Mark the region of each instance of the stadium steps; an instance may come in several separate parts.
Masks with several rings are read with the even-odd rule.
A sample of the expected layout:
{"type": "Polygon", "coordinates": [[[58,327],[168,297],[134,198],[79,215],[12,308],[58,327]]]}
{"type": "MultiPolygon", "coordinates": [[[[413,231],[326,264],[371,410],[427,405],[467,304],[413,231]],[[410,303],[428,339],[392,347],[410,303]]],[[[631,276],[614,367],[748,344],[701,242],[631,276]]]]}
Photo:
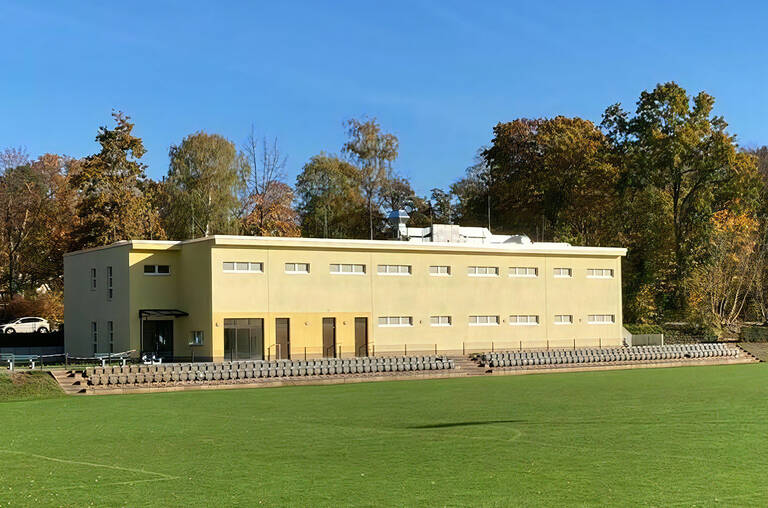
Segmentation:
{"type": "Polygon", "coordinates": [[[763,345],[761,344],[756,347],[752,344],[740,344],[742,343],[736,345],[737,348],[741,350],[740,353],[743,356],[752,359],[757,362],[768,361],[768,357],[766,348],[759,347],[763,345]]]}
{"type": "Polygon", "coordinates": [[[81,372],[69,370],[52,370],[50,373],[61,387],[65,394],[71,395],[86,394],[86,383],[82,376],[81,372]]]}
{"type": "Polygon", "coordinates": [[[448,357],[454,361],[457,371],[465,374],[471,376],[485,375],[487,369],[476,362],[468,356],[450,356],[448,357]]]}

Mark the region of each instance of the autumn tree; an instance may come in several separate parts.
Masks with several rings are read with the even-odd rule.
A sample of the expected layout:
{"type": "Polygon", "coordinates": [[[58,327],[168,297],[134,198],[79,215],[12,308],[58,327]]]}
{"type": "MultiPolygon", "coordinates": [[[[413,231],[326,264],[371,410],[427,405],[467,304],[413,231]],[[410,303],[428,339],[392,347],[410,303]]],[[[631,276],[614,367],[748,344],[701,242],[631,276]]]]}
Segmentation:
{"type": "Polygon", "coordinates": [[[79,195],[77,210],[79,224],[75,236],[80,247],[98,246],[125,239],[142,238],[162,238],[164,233],[160,225],[158,212],[153,209],[143,190],[145,179],[145,165],[139,161],[145,152],[142,140],[132,134],[134,125],[124,113],[117,111],[112,114],[116,125],[112,130],[106,126],[100,127],[96,140],[102,148],[99,152],[86,158],[71,175],[71,183],[79,195]]]}
{"type": "Polygon", "coordinates": [[[368,211],[369,238],[374,239],[374,217],[380,213],[377,204],[384,182],[391,176],[392,164],[398,155],[399,145],[398,139],[395,135],[383,132],[376,118],[363,120],[351,119],[346,122],[348,139],[342,147],[342,152],[346,155],[349,162],[356,166],[359,172],[359,184],[368,211]]]}
{"type": "Polygon", "coordinates": [[[171,146],[169,153],[170,165],[165,183],[168,200],[167,206],[163,211],[163,222],[170,238],[180,240],[215,234],[237,234],[239,229],[238,218],[242,208],[238,198],[246,184],[247,172],[247,163],[243,155],[239,153],[232,142],[217,134],[210,134],[200,131],[184,138],[180,144],[171,146]]]}

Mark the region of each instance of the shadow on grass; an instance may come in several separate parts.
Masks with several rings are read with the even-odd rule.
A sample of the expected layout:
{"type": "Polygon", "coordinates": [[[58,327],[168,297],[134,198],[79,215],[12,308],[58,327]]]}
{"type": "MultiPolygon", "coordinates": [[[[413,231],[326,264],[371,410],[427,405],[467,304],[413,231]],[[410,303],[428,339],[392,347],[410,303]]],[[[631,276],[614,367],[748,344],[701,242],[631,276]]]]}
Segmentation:
{"type": "Polygon", "coordinates": [[[454,422],[422,425],[405,427],[409,429],[437,429],[442,428],[463,427],[467,426],[490,425],[516,423],[526,423],[526,420],[488,420],[486,421],[454,422]]]}

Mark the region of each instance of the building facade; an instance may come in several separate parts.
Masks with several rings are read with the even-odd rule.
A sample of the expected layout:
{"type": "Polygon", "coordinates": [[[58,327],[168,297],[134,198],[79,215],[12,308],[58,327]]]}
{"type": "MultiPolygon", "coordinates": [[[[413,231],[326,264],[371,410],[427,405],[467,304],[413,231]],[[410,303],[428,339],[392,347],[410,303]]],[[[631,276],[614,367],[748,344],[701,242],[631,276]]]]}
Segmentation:
{"type": "Polygon", "coordinates": [[[574,247],[566,244],[533,243],[525,237],[496,237],[496,241],[425,242],[422,234],[418,241],[382,241],[216,236],[186,241],[125,241],[64,256],[65,293],[65,343],[68,354],[79,356],[134,350],[136,354],[153,353],[164,358],[206,360],[351,356],[429,352],[455,352],[496,349],[606,345],[622,343],[621,258],[627,250],[619,248],[574,247]]]}

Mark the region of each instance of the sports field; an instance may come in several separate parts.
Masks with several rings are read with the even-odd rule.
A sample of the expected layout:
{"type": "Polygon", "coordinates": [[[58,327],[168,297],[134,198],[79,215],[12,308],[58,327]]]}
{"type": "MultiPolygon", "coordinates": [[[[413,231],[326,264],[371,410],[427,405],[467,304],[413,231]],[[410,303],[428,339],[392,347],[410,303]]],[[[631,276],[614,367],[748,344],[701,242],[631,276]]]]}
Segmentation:
{"type": "Polygon", "coordinates": [[[768,369],[764,364],[369,383],[364,384],[61,398],[1,403],[0,505],[193,506],[546,506],[569,505],[694,506],[767,506],[768,498],[768,369]]]}

